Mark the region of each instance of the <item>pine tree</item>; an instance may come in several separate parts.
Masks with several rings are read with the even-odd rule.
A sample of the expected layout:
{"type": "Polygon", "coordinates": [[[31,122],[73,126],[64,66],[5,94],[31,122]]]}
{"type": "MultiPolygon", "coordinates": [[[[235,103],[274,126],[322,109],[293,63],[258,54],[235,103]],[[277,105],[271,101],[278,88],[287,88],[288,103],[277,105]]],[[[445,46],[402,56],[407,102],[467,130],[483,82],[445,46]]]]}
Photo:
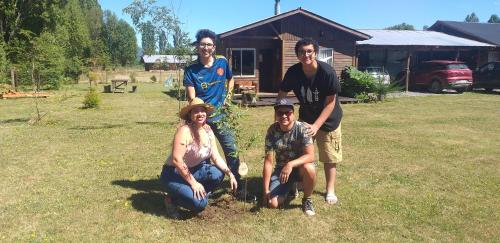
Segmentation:
{"type": "Polygon", "coordinates": [[[464,21],[465,22],[479,22],[479,20],[475,13],[473,12],[469,15],[467,15],[464,21]]]}
{"type": "Polygon", "coordinates": [[[500,19],[498,15],[494,14],[493,14],[488,21],[488,23],[500,23],[500,19]]]}

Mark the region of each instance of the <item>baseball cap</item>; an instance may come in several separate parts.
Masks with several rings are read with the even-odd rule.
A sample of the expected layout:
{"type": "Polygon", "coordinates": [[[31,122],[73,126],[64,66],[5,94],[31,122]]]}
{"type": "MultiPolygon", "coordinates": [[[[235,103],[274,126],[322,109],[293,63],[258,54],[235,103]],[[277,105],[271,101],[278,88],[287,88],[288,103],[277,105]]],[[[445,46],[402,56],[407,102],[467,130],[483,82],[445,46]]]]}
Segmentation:
{"type": "Polygon", "coordinates": [[[276,99],[274,106],[274,108],[275,110],[281,107],[288,107],[292,109],[293,110],[294,108],[293,103],[289,100],[286,98],[282,98],[280,99],[276,99]]]}

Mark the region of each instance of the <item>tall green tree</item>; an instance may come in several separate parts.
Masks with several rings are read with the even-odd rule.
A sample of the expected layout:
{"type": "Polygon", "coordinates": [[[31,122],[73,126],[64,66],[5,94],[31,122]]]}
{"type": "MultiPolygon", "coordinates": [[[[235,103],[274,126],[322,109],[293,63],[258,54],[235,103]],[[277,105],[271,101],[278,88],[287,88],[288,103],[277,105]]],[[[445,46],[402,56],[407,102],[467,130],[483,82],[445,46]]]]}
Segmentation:
{"type": "Polygon", "coordinates": [[[62,82],[65,66],[66,59],[64,55],[64,48],[60,44],[60,42],[56,36],[49,32],[43,32],[40,36],[35,38],[33,42],[33,50],[30,64],[34,64],[35,70],[31,69],[30,71],[34,73],[35,80],[41,84],[53,89],[59,88],[62,82]]]}
{"type": "Polygon", "coordinates": [[[475,12],[470,13],[472,14],[467,15],[464,21],[465,22],[479,22],[479,18],[476,16],[475,12]]]}
{"type": "Polygon", "coordinates": [[[5,50],[5,45],[2,38],[1,40],[0,38],[0,83],[5,82],[6,82],[8,74],[7,67],[8,67],[8,63],[5,50]]]}
{"type": "Polygon", "coordinates": [[[106,10],[103,15],[103,37],[105,41],[107,49],[107,53],[109,53],[110,58],[110,62],[116,65],[120,64],[121,66],[134,63],[137,50],[137,43],[134,29],[124,20],[119,20],[117,16],[113,12],[106,10]]]}
{"type": "Polygon", "coordinates": [[[106,51],[105,42],[104,42],[102,33],[103,29],[103,12],[100,5],[98,4],[97,0],[80,0],[80,5],[82,9],[89,30],[90,40],[90,56],[88,59],[88,65],[94,68],[98,66],[106,66],[109,57],[106,51]]]}
{"type": "Polygon", "coordinates": [[[135,58],[137,50],[137,46],[136,35],[133,27],[129,25],[126,21],[120,20],[118,23],[118,30],[117,48],[116,50],[118,55],[116,57],[118,62],[123,66],[135,63],[135,58]]]}
{"type": "Polygon", "coordinates": [[[498,15],[494,14],[493,13],[488,21],[488,23],[500,23],[500,19],[498,15]]]}
{"type": "Polygon", "coordinates": [[[392,26],[386,28],[384,29],[391,30],[415,30],[414,26],[403,22],[403,23],[392,26]]]}
{"type": "Polygon", "coordinates": [[[147,55],[153,55],[157,53],[156,51],[155,38],[155,33],[154,26],[149,22],[148,22],[143,25],[141,25],[141,29],[140,31],[142,35],[141,38],[142,42],[142,46],[144,53],[142,54],[147,55]]]}
{"type": "Polygon", "coordinates": [[[159,52],[157,53],[162,54],[167,54],[168,44],[168,42],[166,34],[163,30],[159,35],[158,48],[159,52]]]}
{"type": "Polygon", "coordinates": [[[78,0],[68,0],[67,4],[65,7],[66,17],[65,26],[68,31],[68,45],[66,51],[67,62],[65,71],[66,75],[76,80],[80,74],[84,72],[85,69],[85,65],[90,57],[90,49],[91,41],[89,28],[84,16],[82,15],[83,11],[78,0]]]}
{"type": "Polygon", "coordinates": [[[138,31],[140,31],[143,36],[142,42],[144,51],[144,54],[153,54],[159,51],[163,52],[164,47],[169,47],[169,43],[172,38],[172,33],[178,20],[173,10],[164,6],[160,6],[156,4],[156,0],[135,0],[122,11],[130,15],[134,25],[138,31]],[[155,44],[154,48],[151,44],[152,39],[155,44]],[[156,43],[159,44],[157,49],[156,43]],[[161,38],[161,44],[159,43],[161,38]]]}

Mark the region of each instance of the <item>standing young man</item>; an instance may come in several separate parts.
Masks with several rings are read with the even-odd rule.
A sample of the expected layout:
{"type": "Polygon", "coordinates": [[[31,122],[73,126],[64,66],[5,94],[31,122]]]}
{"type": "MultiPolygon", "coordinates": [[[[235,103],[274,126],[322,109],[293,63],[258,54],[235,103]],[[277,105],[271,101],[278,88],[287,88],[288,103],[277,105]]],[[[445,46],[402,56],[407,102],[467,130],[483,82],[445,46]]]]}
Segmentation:
{"type": "Polygon", "coordinates": [[[300,101],[299,120],[306,122],[309,135],[314,137],[318,144],[319,161],[323,162],[326,180],[326,192],[325,199],[327,203],[332,204],[338,203],[334,188],[336,176],[336,166],[342,159],[341,134],[341,121],[343,113],[338,98],[338,93],[340,93],[340,84],[334,70],[329,64],[316,60],[317,54],[319,50],[319,45],[314,39],[306,38],[297,42],[295,46],[295,54],[300,62],[290,67],[287,71],[280,88],[279,98],[284,98],[291,89],[300,101]]]}
{"type": "MultiPolygon", "coordinates": [[[[231,70],[227,61],[224,57],[215,57],[216,41],[216,35],[213,31],[206,29],[200,29],[196,35],[196,45],[198,57],[198,61],[185,69],[183,85],[187,88],[187,97],[189,102],[196,97],[201,98],[205,103],[213,105],[216,111],[208,118],[207,123],[212,129],[222,148],[228,165],[236,178],[238,185],[241,185],[241,178],[238,172],[240,161],[238,156],[234,131],[226,127],[221,127],[218,123],[225,114],[221,110],[226,102],[230,102],[234,83],[231,70]]],[[[235,196],[239,198],[245,198],[245,193],[240,186],[235,196]]],[[[253,200],[252,196],[247,195],[247,198],[253,200]]]]}
{"type": "Polygon", "coordinates": [[[304,122],[295,121],[294,109],[293,104],[286,99],[278,99],[274,107],[276,122],[268,128],[265,140],[265,154],[263,170],[263,204],[271,208],[276,208],[283,204],[286,200],[294,183],[302,180],[303,186],[304,196],[302,200],[302,209],[306,215],[311,216],[315,214],[311,197],[315,182],[316,175],[315,168],[312,162],[314,161],[314,147],[312,139],[307,133],[307,129],[304,122]],[[274,151],[276,164],[273,172],[273,153],[274,151]]]}

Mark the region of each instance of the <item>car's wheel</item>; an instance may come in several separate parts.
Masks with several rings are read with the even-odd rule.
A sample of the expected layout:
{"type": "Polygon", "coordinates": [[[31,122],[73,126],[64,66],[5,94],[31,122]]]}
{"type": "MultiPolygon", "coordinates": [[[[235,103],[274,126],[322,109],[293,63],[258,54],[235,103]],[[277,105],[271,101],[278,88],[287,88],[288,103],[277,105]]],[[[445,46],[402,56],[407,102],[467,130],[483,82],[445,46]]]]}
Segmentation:
{"type": "Polygon", "coordinates": [[[484,88],[486,92],[490,92],[494,89],[491,88],[484,88]]]}
{"type": "Polygon", "coordinates": [[[463,89],[456,89],[456,92],[460,94],[464,92],[466,90],[462,88],[463,89]]]}
{"type": "Polygon", "coordinates": [[[439,80],[433,80],[428,88],[430,92],[435,93],[440,93],[442,91],[441,82],[440,84],[439,80]]]}

